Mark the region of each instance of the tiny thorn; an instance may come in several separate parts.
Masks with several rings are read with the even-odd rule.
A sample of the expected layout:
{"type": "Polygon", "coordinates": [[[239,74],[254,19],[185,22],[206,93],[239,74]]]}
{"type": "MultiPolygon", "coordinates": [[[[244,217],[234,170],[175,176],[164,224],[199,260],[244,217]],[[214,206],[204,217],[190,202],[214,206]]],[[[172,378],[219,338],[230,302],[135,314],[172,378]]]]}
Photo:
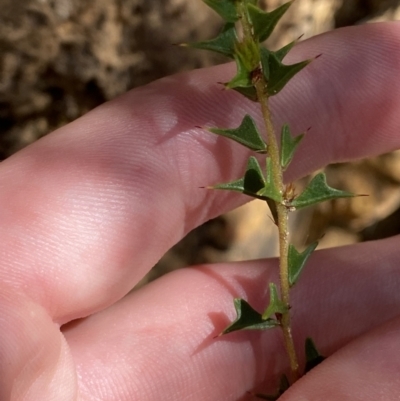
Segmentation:
{"type": "Polygon", "coordinates": [[[304,35],[304,33],[302,34],[298,37],[296,41],[302,40],[301,39],[304,35]]]}
{"type": "Polygon", "coordinates": [[[307,128],[306,132],[308,132],[313,128],[311,126],[307,128]]]}
{"type": "Polygon", "coordinates": [[[195,128],[203,129],[207,129],[206,128],[202,126],[197,126],[196,124],[195,128]]]}
{"type": "Polygon", "coordinates": [[[318,54],[317,57],[316,55],[314,59],[317,59],[322,56],[322,52],[321,54],[318,54]]]}
{"type": "Polygon", "coordinates": [[[216,84],[222,86],[220,89],[221,89],[221,91],[227,90],[228,88],[226,87],[226,83],[220,82],[216,82],[216,84]]]}

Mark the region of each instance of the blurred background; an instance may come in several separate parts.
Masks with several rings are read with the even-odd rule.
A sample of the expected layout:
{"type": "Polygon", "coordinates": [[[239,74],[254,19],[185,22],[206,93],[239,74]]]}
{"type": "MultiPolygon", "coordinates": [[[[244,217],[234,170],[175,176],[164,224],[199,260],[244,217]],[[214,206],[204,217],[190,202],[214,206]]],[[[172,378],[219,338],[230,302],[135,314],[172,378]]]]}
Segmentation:
{"type": "MultiPolygon", "coordinates": [[[[199,0],[0,0],[0,156],[1,160],[55,129],[79,117],[98,105],[132,88],[180,71],[212,65],[227,61],[211,53],[180,48],[171,44],[207,39],[216,35],[222,25],[219,17],[199,0]]],[[[400,152],[395,152],[380,157],[351,164],[330,166],[326,169],[330,185],[357,193],[366,193],[371,196],[349,200],[324,203],[313,209],[296,214],[293,224],[313,227],[306,238],[295,237],[294,241],[301,246],[322,237],[320,248],[347,244],[394,235],[400,232],[400,152]]],[[[145,279],[143,283],[171,270],[197,263],[252,259],[275,255],[277,251],[275,232],[263,202],[255,201],[228,214],[208,222],[194,231],[167,253],[145,279]]],[[[400,0],[297,0],[282,20],[269,45],[274,48],[284,45],[303,34],[305,38],[342,26],[378,21],[400,19],[400,0]]],[[[282,0],[265,0],[265,9],[272,9],[286,2],[282,0]]]]}

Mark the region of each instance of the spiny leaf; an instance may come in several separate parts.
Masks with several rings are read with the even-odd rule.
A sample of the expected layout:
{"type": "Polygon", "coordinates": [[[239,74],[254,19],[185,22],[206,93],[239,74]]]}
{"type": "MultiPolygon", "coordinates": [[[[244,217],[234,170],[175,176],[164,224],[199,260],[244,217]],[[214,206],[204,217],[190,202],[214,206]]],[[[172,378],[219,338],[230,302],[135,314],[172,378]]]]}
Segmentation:
{"type": "Polygon", "coordinates": [[[305,373],[309,372],[311,370],[325,360],[326,358],[319,353],[315,345],[314,341],[310,338],[306,338],[305,344],[306,364],[305,369],[305,373]]]}
{"type": "Polygon", "coordinates": [[[260,47],[258,43],[253,40],[248,38],[244,38],[242,42],[237,42],[235,49],[235,55],[240,58],[242,63],[249,72],[253,71],[259,66],[260,58],[260,47]]]}
{"type": "Polygon", "coordinates": [[[270,209],[272,216],[273,219],[276,226],[278,226],[278,214],[276,202],[273,200],[268,198],[266,201],[270,209]]]}
{"type": "Polygon", "coordinates": [[[242,121],[239,127],[235,129],[226,129],[212,128],[208,129],[210,132],[230,138],[237,142],[254,151],[263,153],[267,150],[267,146],[260,134],[254,121],[250,115],[246,115],[242,121]]]}
{"type": "Polygon", "coordinates": [[[224,184],[218,184],[212,187],[213,189],[230,190],[237,191],[257,198],[264,199],[263,197],[257,195],[257,192],[264,188],[265,183],[265,179],[262,172],[261,168],[256,158],[252,156],[248,161],[245,174],[243,178],[224,184]]]}
{"type": "Polygon", "coordinates": [[[232,80],[225,84],[225,87],[230,89],[243,88],[253,87],[251,77],[250,75],[251,71],[247,69],[245,63],[244,65],[243,60],[242,58],[235,55],[236,67],[237,65],[237,70],[236,74],[232,80]]]}
{"type": "Polygon", "coordinates": [[[251,156],[248,161],[244,177],[231,182],[218,184],[208,188],[212,189],[236,191],[255,198],[267,201],[268,199],[272,199],[277,202],[282,202],[282,196],[273,184],[271,162],[270,158],[267,158],[267,170],[266,179],[264,176],[260,166],[256,158],[251,156]]]}
{"type": "Polygon", "coordinates": [[[280,384],[277,393],[273,395],[270,395],[256,394],[256,397],[266,400],[270,401],[274,401],[278,400],[283,393],[287,390],[289,389],[290,385],[289,381],[286,375],[283,374],[280,380],[280,384]]]}
{"type": "Polygon", "coordinates": [[[272,317],[274,314],[279,313],[277,314],[282,314],[287,312],[287,308],[280,298],[278,294],[277,288],[275,284],[274,283],[270,283],[269,285],[270,297],[269,305],[268,306],[264,312],[262,316],[263,319],[267,319],[272,317]]]}
{"type": "Polygon", "coordinates": [[[252,4],[248,4],[247,7],[248,13],[252,23],[255,35],[256,35],[260,42],[264,41],[270,36],[279,20],[284,14],[293,2],[294,1],[289,2],[284,4],[271,12],[264,12],[259,8],[252,4]]]}
{"type": "Polygon", "coordinates": [[[352,197],[357,196],[349,192],[335,189],[328,186],[326,181],[326,177],[324,173],[319,173],[312,179],[304,191],[290,203],[290,206],[298,209],[329,200],[333,199],[344,198],[352,197]]]}
{"type": "Polygon", "coordinates": [[[234,299],[234,304],[236,311],[237,317],[235,321],[222,331],[221,335],[240,330],[261,330],[270,329],[278,326],[279,324],[276,320],[272,319],[263,319],[260,313],[253,309],[245,300],[236,298],[238,299],[234,299]]]}
{"type": "Polygon", "coordinates": [[[291,42],[280,49],[276,51],[273,52],[278,59],[278,60],[282,61],[284,58],[298,41],[299,39],[296,40],[291,42]]]}
{"type": "Polygon", "coordinates": [[[291,161],[297,148],[304,136],[304,134],[299,135],[295,137],[292,137],[289,127],[286,123],[282,128],[281,135],[281,165],[284,170],[287,168],[291,161]]]}
{"type": "Polygon", "coordinates": [[[273,171],[272,165],[272,161],[270,157],[267,157],[266,162],[266,178],[264,182],[264,187],[260,190],[258,191],[258,195],[260,195],[266,198],[268,198],[272,199],[277,202],[281,202],[282,200],[282,196],[279,191],[276,187],[274,183],[272,171],[273,171]]]}
{"type": "Polygon", "coordinates": [[[257,93],[253,85],[250,86],[238,87],[231,88],[233,89],[247,98],[252,101],[257,102],[258,100],[257,93]]]}
{"type": "Polygon", "coordinates": [[[307,60],[297,63],[289,65],[283,64],[281,60],[274,53],[270,53],[268,61],[269,71],[269,76],[265,78],[267,78],[268,85],[267,86],[267,93],[271,96],[275,95],[280,92],[289,81],[292,78],[313,60],[307,60]]]}
{"type": "Polygon", "coordinates": [[[312,253],[316,248],[319,242],[315,242],[310,245],[300,254],[293,245],[289,245],[288,255],[289,283],[292,287],[297,281],[308,259],[312,253]]]}
{"type": "Polygon", "coordinates": [[[235,27],[234,23],[227,23],[223,28],[220,34],[216,38],[206,41],[196,42],[183,45],[188,46],[195,48],[217,52],[234,59],[235,49],[235,45],[237,41],[237,36],[235,27]]]}
{"type": "Polygon", "coordinates": [[[235,5],[235,1],[233,0],[203,0],[206,4],[217,12],[225,21],[230,22],[235,22],[238,20],[238,16],[235,5]]]}

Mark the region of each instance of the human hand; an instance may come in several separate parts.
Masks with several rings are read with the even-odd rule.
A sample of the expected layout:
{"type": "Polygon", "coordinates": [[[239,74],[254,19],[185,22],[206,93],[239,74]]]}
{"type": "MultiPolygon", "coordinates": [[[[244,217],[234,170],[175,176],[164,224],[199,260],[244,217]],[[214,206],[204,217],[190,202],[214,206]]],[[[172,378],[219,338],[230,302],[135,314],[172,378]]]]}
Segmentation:
{"type": "MultiPolygon", "coordinates": [[[[198,188],[202,186],[241,176],[248,155],[242,147],[193,127],[200,125],[235,126],[246,111],[254,114],[257,106],[215,84],[234,73],[232,64],[170,77],[117,98],[4,161],[0,167],[0,247],[2,258],[0,269],[0,401],[28,401],[151,401],[168,400],[231,401],[252,399],[248,392],[264,382],[270,390],[288,364],[278,331],[236,333],[213,339],[234,316],[232,297],[244,297],[261,310],[266,301],[265,286],[276,273],[275,260],[201,266],[173,272],[120,300],[174,243],[199,224],[244,202],[245,197],[198,188]]],[[[306,336],[312,336],[324,354],[333,355],[294,385],[281,398],[286,401],[396,400],[400,391],[398,372],[400,368],[400,295],[399,238],[395,238],[314,253],[293,295],[294,334],[300,348],[306,336]]],[[[342,29],[300,43],[288,57],[288,63],[323,53],[322,57],[303,70],[273,102],[277,125],[288,120],[296,133],[312,125],[287,176],[295,179],[324,165],[387,152],[400,147],[400,26],[397,22],[342,29]]]]}

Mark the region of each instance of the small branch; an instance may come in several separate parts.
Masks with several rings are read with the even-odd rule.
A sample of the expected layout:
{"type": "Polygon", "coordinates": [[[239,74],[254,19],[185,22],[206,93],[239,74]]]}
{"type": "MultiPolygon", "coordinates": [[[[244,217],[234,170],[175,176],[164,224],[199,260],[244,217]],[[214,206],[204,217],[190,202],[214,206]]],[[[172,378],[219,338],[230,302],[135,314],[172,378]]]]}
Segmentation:
{"type": "MultiPolygon", "coordinates": [[[[285,306],[287,311],[279,316],[284,339],[285,346],[289,359],[292,376],[292,383],[300,378],[299,364],[295,348],[291,330],[289,270],[288,265],[289,238],[288,217],[289,211],[283,203],[275,202],[277,211],[279,236],[279,271],[281,299],[285,306]]],[[[257,93],[257,99],[260,104],[264,123],[266,130],[268,149],[268,155],[271,159],[272,176],[275,186],[283,197],[285,196],[285,186],[283,180],[283,170],[281,166],[279,148],[272,121],[271,112],[269,106],[266,81],[262,69],[261,60],[259,56],[258,66],[252,73],[252,81],[257,93]]],[[[238,11],[243,31],[243,42],[248,43],[252,41],[258,43],[254,37],[251,22],[248,17],[244,2],[239,2],[238,11]]]]}

